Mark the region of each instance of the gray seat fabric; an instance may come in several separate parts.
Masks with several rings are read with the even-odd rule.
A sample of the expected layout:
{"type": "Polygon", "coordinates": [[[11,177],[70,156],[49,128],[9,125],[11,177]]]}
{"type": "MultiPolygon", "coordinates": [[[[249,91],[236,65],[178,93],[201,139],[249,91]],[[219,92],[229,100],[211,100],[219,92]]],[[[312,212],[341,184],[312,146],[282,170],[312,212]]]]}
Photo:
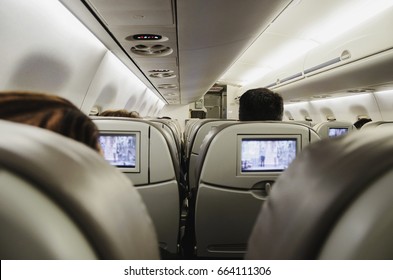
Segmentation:
{"type": "Polygon", "coordinates": [[[203,141],[210,131],[214,128],[224,124],[233,123],[238,121],[232,120],[208,119],[200,120],[197,125],[193,128],[193,132],[190,136],[187,144],[188,148],[187,161],[187,175],[188,189],[192,189],[196,187],[197,182],[195,180],[195,176],[196,170],[197,160],[201,147],[203,141]]]}
{"type": "Polygon", "coordinates": [[[159,259],[158,244],[154,227],[140,196],[127,178],[117,170],[109,165],[99,154],[81,143],[46,130],[26,125],[0,121],[0,129],[2,133],[0,140],[0,186],[1,212],[0,217],[2,225],[8,225],[0,230],[0,254],[3,259],[159,259]]]}
{"type": "Polygon", "coordinates": [[[393,127],[393,121],[372,121],[365,124],[364,125],[361,129],[367,129],[381,127],[385,128],[386,127],[393,127]]]}
{"type": "Polygon", "coordinates": [[[393,160],[393,130],[387,128],[355,132],[345,137],[326,139],[311,145],[303,151],[277,181],[269,199],[262,207],[249,240],[247,259],[370,259],[393,258],[393,252],[391,244],[391,237],[393,230],[393,217],[392,213],[393,195],[391,184],[393,160]]]}
{"type": "Polygon", "coordinates": [[[176,152],[179,159],[180,161],[181,157],[180,158],[181,153],[182,141],[181,134],[174,120],[164,119],[147,119],[150,121],[154,123],[159,124],[162,130],[168,132],[169,134],[171,143],[170,144],[175,146],[176,148],[176,152]]]}
{"type": "Polygon", "coordinates": [[[195,211],[195,238],[198,256],[209,257],[242,257],[246,250],[247,241],[261,206],[268,198],[270,188],[282,171],[242,172],[241,153],[242,137],[256,139],[260,138],[269,142],[279,138],[297,138],[296,148],[298,152],[311,142],[320,139],[315,131],[305,125],[292,122],[269,122],[237,122],[220,126],[207,137],[202,145],[198,160],[196,179],[197,187],[191,193],[194,198],[190,208],[195,211]]]}
{"type": "Polygon", "coordinates": [[[161,130],[159,124],[150,121],[139,119],[108,117],[99,117],[93,119],[101,134],[109,133],[110,134],[138,133],[139,137],[139,145],[140,149],[137,153],[139,154],[139,170],[134,172],[123,170],[124,173],[135,186],[137,190],[141,195],[155,226],[159,242],[161,248],[171,253],[177,253],[178,247],[180,216],[180,201],[184,191],[181,184],[180,177],[180,166],[174,143],[171,143],[171,138],[166,131],[161,130]]]}

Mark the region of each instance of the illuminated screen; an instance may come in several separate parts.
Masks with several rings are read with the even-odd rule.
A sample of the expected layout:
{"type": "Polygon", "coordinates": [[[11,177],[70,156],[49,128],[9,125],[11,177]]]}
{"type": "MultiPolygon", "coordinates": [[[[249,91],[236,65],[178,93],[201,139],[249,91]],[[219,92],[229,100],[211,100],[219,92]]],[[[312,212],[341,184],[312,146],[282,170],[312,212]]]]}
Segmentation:
{"type": "Polygon", "coordinates": [[[102,134],[99,136],[99,140],[104,157],[111,165],[119,167],[132,168],[136,168],[136,160],[137,156],[136,145],[137,138],[135,134],[122,135],[106,134],[102,134]]]}
{"type": "Polygon", "coordinates": [[[241,141],[241,172],[258,172],[281,171],[285,170],[291,162],[296,157],[297,149],[297,139],[243,139],[241,141]]]}
{"type": "Polygon", "coordinates": [[[348,128],[329,128],[328,136],[331,137],[335,137],[349,133],[348,132],[348,128]]]}

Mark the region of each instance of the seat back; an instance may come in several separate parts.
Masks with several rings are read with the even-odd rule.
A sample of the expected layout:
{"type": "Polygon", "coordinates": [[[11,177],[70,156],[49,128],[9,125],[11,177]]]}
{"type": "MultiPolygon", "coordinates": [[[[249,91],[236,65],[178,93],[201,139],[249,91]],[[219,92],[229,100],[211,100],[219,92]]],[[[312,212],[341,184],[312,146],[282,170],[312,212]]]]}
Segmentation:
{"type": "Polygon", "coordinates": [[[317,133],[310,127],[292,122],[239,122],[220,126],[210,139],[203,143],[198,160],[196,179],[198,183],[196,192],[195,215],[195,237],[198,256],[211,257],[242,257],[245,252],[247,240],[262,203],[267,199],[274,182],[295,156],[308,144],[319,139],[317,133]]]}
{"type": "Polygon", "coordinates": [[[383,128],[388,128],[393,127],[393,121],[372,121],[362,125],[364,126],[360,129],[367,129],[380,127],[383,128]]]}
{"type": "Polygon", "coordinates": [[[356,130],[354,126],[351,122],[339,121],[327,121],[325,122],[319,123],[313,126],[314,130],[319,134],[322,139],[325,138],[331,138],[350,133],[356,130]]]}
{"type": "Polygon", "coordinates": [[[193,132],[189,137],[187,145],[188,149],[187,162],[187,178],[188,188],[192,189],[196,187],[195,174],[196,165],[198,156],[201,148],[202,143],[205,138],[211,130],[211,129],[219,126],[224,124],[236,122],[238,121],[233,120],[208,119],[207,119],[202,120],[194,127],[193,132]]]}
{"type": "Polygon", "coordinates": [[[99,117],[93,119],[100,132],[102,144],[108,151],[103,152],[109,156],[108,160],[113,160],[113,154],[124,154],[126,151],[116,151],[116,146],[110,143],[110,136],[129,136],[136,140],[128,150],[132,150],[130,164],[122,166],[122,162],[118,162],[116,165],[134,184],[136,188],[141,195],[151,216],[156,229],[161,248],[171,253],[176,253],[178,249],[178,243],[180,212],[180,194],[182,191],[180,184],[180,170],[179,159],[173,144],[167,133],[161,130],[158,125],[146,120],[125,118],[99,117]],[[108,136],[108,140],[105,140],[105,136],[108,136]]]}
{"type": "Polygon", "coordinates": [[[184,142],[186,143],[189,136],[191,132],[193,127],[196,123],[200,121],[200,119],[196,119],[194,118],[192,119],[186,119],[186,121],[183,136],[184,142]]]}
{"type": "Polygon", "coordinates": [[[159,258],[157,241],[154,227],[140,196],[126,177],[110,165],[96,152],[81,143],[44,129],[0,120],[1,135],[0,140],[0,219],[2,226],[0,233],[0,259],[155,259],[159,258]]]}
{"type": "Polygon", "coordinates": [[[393,232],[393,192],[391,185],[393,174],[393,157],[387,155],[393,154],[393,129],[361,130],[345,137],[323,140],[310,146],[301,153],[292,164],[277,181],[269,199],[262,207],[249,240],[247,258],[256,259],[393,259],[393,254],[391,237],[393,232]]]}
{"type": "Polygon", "coordinates": [[[178,126],[177,125],[174,120],[166,119],[150,119],[151,122],[159,124],[162,130],[167,131],[172,139],[171,141],[176,147],[177,153],[180,159],[181,150],[182,144],[183,139],[182,141],[181,133],[178,126]]]}

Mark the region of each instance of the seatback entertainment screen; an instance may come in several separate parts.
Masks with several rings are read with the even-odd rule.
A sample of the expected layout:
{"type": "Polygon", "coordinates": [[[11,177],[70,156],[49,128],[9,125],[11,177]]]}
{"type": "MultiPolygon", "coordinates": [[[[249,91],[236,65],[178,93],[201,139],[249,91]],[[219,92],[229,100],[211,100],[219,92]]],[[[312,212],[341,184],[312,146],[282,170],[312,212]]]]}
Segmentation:
{"type": "Polygon", "coordinates": [[[241,173],[250,172],[262,172],[281,171],[285,170],[296,156],[297,152],[297,139],[282,139],[260,138],[253,139],[243,138],[241,141],[241,173]]]}
{"type": "Polygon", "coordinates": [[[113,166],[128,168],[135,168],[137,164],[137,149],[136,151],[137,143],[137,139],[136,134],[119,135],[111,134],[102,134],[99,136],[99,140],[104,158],[113,166]]]}
{"type": "Polygon", "coordinates": [[[348,132],[348,128],[329,128],[328,135],[331,138],[347,134],[348,132]]]}

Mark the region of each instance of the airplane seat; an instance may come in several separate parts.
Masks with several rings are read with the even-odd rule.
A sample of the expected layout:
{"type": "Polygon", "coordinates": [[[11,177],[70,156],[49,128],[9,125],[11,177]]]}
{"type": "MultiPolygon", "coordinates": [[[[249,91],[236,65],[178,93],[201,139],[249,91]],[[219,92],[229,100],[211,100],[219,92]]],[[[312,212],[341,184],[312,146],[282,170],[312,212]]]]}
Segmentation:
{"type": "Polygon", "coordinates": [[[313,129],[318,133],[321,138],[322,139],[331,137],[335,137],[346,134],[350,133],[356,130],[355,126],[350,122],[342,121],[326,121],[317,124],[313,126],[313,129]]]}
{"type": "Polygon", "coordinates": [[[161,125],[161,129],[165,131],[168,131],[171,136],[172,140],[171,140],[174,144],[176,146],[177,154],[179,155],[179,159],[180,159],[181,149],[182,143],[181,134],[173,120],[165,119],[147,119],[150,121],[161,125]]]}
{"type": "MultiPolygon", "coordinates": [[[[167,124],[161,122],[157,122],[153,120],[148,120],[161,131],[167,139],[167,141],[170,146],[171,151],[174,153],[177,159],[176,161],[180,161],[181,159],[181,149],[179,145],[181,145],[176,138],[176,136],[171,129],[167,124]]],[[[177,168],[180,165],[176,165],[177,168]]],[[[176,172],[180,172],[180,170],[176,172]]]]}
{"type": "Polygon", "coordinates": [[[363,125],[361,129],[363,130],[366,129],[381,127],[385,128],[392,127],[393,125],[393,121],[371,121],[363,125]]]}
{"type": "MultiPolygon", "coordinates": [[[[201,124],[202,123],[203,123],[205,119],[196,119],[195,121],[191,122],[189,122],[189,126],[187,128],[185,132],[186,133],[185,138],[185,149],[184,154],[185,152],[185,157],[188,161],[189,156],[191,152],[191,143],[192,143],[196,133],[198,130],[201,124]]],[[[207,119],[210,120],[212,119],[207,119]]]]}
{"type": "MultiPolygon", "coordinates": [[[[171,139],[165,131],[161,130],[159,125],[148,120],[113,117],[95,117],[93,120],[97,126],[100,132],[100,141],[107,159],[128,177],[141,195],[155,226],[161,249],[172,254],[177,254],[178,250],[178,246],[180,215],[181,199],[184,195],[180,179],[180,164],[174,146],[170,144],[171,139]],[[131,137],[130,143],[134,143],[131,147],[127,148],[131,153],[131,163],[127,166],[113,158],[113,154],[117,154],[116,147],[110,140],[112,136],[131,137]]],[[[124,151],[119,154],[127,153],[124,151]]]]}
{"type": "Polygon", "coordinates": [[[152,221],[140,196],[126,177],[110,165],[95,151],[81,143],[45,129],[6,121],[0,121],[1,134],[0,141],[0,219],[2,227],[0,234],[0,259],[159,259],[158,242],[152,221]]]}
{"type": "Polygon", "coordinates": [[[245,254],[247,241],[260,208],[264,201],[268,200],[269,192],[277,178],[299,152],[308,144],[320,138],[312,128],[298,123],[275,121],[267,121],[265,122],[238,122],[222,125],[216,128],[213,135],[208,139],[206,137],[198,157],[196,179],[198,183],[196,190],[196,198],[193,218],[195,230],[196,255],[201,257],[240,258],[245,254]]]}
{"type": "Polygon", "coordinates": [[[193,126],[198,122],[201,120],[196,118],[192,118],[190,119],[186,119],[185,127],[184,130],[183,135],[184,141],[186,144],[186,141],[191,131],[193,126]]]}
{"type": "Polygon", "coordinates": [[[209,119],[203,119],[194,127],[193,132],[190,136],[188,140],[188,144],[187,167],[186,166],[187,172],[187,177],[188,189],[192,189],[196,187],[195,175],[195,171],[197,159],[199,154],[202,143],[212,128],[214,128],[224,124],[230,123],[237,122],[236,120],[209,119]]]}
{"type": "Polygon", "coordinates": [[[393,233],[393,191],[391,184],[393,177],[393,158],[386,155],[393,154],[393,129],[377,129],[371,131],[367,130],[357,132],[344,137],[323,140],[306,148],[276,182],[268,201],[262,207],[249,240],[246,258],[252,259],[393,259],[393,253],[391,237],[393,233]]]}

